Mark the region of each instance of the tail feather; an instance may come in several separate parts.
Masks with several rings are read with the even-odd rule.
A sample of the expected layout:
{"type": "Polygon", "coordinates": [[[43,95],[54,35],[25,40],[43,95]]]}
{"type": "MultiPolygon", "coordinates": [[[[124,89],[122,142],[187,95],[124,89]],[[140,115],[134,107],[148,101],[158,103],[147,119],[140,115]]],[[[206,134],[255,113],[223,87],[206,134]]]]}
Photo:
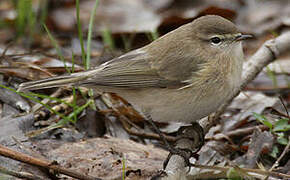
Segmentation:
{"type": "Polygon", "coordinates": [[[69,75],[67,75],[57,76],[45,79],[27,82],[20,84],[18,90],[19,91],[31,90],[44,89],[56,87],[63,87],[63,86],[79,84],[80,81],[88,78],[89,77],[89,73],[85,72],[78,72],[80,73],[76,73],[69,75]]]}

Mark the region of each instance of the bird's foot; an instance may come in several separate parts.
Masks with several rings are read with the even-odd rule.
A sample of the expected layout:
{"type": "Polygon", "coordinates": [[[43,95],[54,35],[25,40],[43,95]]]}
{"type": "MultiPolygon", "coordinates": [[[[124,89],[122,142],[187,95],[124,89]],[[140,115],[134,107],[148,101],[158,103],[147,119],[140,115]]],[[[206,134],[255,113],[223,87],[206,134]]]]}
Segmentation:
{"type": "Polygon", "coordinates": [[[195,151],[194,149],[193,153],[197,153],[201,148],[204,144],[204,138],[205,136],[203,128],[197,122],[193,122],[192,124],[191,122],[191,126],[184,126],[180,128],[179,129],[177,133],[176,142],[183,139],[187,139],[191,141],[192,141],[195,146],[195,151]],[[189,131],[191,132],[188,132],[189,131]]]}
{"type": "Polygon", "coordinates": [[[163,167],[165,170],[170,159],[173,155],[177,155],[181,156],[184,160],[186,166],[191,167],[191,164],[189,160],[192,157],[196,159],[198,159],[198,154],[196,153],[200,150],[204,143],[204,133],[203,129],[198,123],[194,122],[193,124],[192,122],[192,126],[186,126],[182,127],[178,130],[178,134],[175,143],[177,147],[172,147],[171,145],[168,149],[170,153],[167,158],[163,163],[163,167]],[[190,149],[192,148],[187,148],[189,143],[190,145],[191,143],[190,147],[194,147],[194,150],[190,149]],[[185,144],[186,147],[181,147],[185,144]]]}

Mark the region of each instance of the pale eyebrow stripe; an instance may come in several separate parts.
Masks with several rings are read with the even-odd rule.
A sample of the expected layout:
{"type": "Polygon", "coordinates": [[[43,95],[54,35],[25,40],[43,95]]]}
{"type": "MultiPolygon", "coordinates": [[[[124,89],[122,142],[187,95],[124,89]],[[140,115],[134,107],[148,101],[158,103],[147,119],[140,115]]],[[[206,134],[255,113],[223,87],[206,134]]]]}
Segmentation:
{"type": "Polygon", "coordinates": [[[226,38],[224,39],[233,39],[238,36],[243,34],[239,33],[235,33],[237,34],[228,34],[222,35],[226,38]]]}
{"type": "Polygon", "coordinates": [[[219,37],[221,40],[225,40],[234,39],[238,36],[243,34],[241,33],[237,33],[233,34],[229,34],[217,35],[212,35],[210,38],[210,39],[215,37],[219,37]]]}

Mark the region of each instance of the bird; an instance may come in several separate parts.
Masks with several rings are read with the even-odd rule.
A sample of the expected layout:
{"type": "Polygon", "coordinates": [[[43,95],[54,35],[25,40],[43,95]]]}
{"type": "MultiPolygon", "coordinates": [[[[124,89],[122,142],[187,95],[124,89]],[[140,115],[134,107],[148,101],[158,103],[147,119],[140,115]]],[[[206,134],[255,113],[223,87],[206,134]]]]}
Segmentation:
{"type": "Polygon", "coordinates": [[[142,114],[148,114],[154,121],[161,122],[182,122],[187,123],[196,122],[214,112],[233,95],[235,89],[240,87],[242,68],[244,57],[241,41],[251,37],[252,35],[242,34],[234,23],[220,16],[214,15],[207,15],[198,18],[164,35],[147,45],[138,49],[131,51],[104,63],[90,70],[64,75],[56,76],[40,80],[26,82],[19,85],[18,91],[23,91],[68,86],[82,86],[91,88],[98,92],[110,92],[115,93],[125,99],[138,111],[142,114]]]}

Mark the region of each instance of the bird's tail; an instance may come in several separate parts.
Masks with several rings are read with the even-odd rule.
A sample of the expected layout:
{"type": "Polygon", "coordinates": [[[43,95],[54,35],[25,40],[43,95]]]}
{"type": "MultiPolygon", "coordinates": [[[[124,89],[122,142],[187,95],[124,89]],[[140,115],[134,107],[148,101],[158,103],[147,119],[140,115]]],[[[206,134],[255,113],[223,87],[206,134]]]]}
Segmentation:
{"type": "Polygon", "coordinates": [[[50,88],[57,87],[61,87],[71,85],[78,85],[82,84],[82,82],[91,77],[98,71],[96,70],[90,70],[92,71],[88,71],[75,73],[68,75],[57,76],[45,79],[27,82],[23,83],[19,85],[18,91],[33,90],[50,88]]]}

